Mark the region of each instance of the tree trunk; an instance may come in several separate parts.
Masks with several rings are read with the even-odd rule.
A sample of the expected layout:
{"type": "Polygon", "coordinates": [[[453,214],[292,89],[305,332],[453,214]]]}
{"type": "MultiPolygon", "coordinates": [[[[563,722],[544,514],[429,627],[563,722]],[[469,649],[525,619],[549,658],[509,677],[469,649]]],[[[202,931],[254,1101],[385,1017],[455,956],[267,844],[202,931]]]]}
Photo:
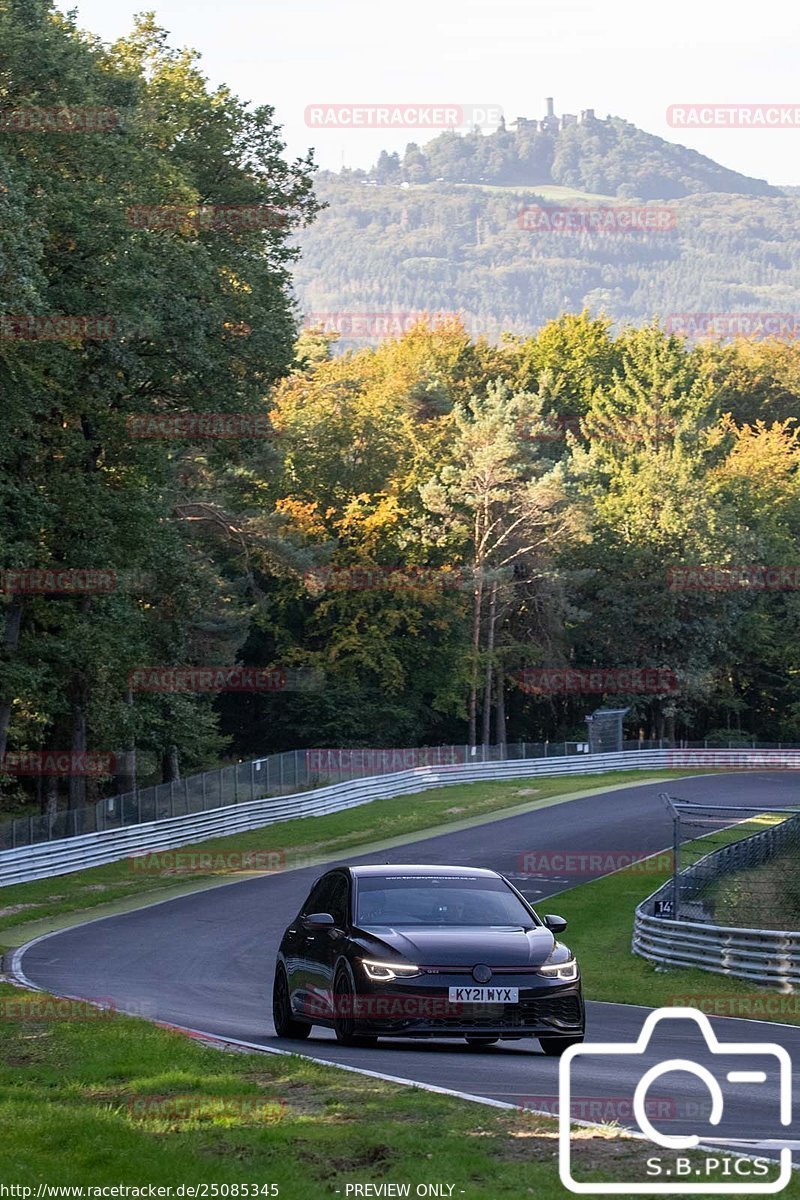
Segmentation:
{"type": "MultiPolygon", "coordinates": [[[[6,613],[2,647],[2,662],[7,663],[13,658],[18,646],[21,627],[23,608],[23,598],[21,594],[15,592],[6,613]]],[[[12,706],[13,697],[9,696],[0,703],[0,761],[5,754],[7,743],[7,736],[12,706]]]]}
{"type": "Polygon", "coordinates": [[[671,706],[665,717],[665,738],[673,742],[675,741],[675,724],[676,718],[674,708],[671,706]]]}
{"type": "Polygon", "coordinates": [[[49,776],[45,782],[45,802],[44,806],[49,836],[52,837],[54,827],[56,822],[58,809],[58,779],[54,776],[49,776]]]}
{"type": "MultiPolygon", "coordinates": [[[[127,741],[126,749],[120,757],[119,769],[115,773],[115,791],[118,796],[135,791],[137,776],[136,746],[133,731],[133,725],[131,721],[131,733],[127,741]]],[[[130,712],[133,708],[133,694],[130,688],[126,696],[126,704],[130,712]]]]}
{"type": "Polygon", "coordinates": [[[498,664],[496,671],[496,741],[502,752],[503,757],[505,756],[507,741],[505,698],[505,677],[503,665],[498,664]]]}
{"type": "Polygon", "coordinates": [[[475,746],[477,738],[477,704],[478,664],[480,649],[480,634],[483,592],[483,565],[482,560],[475,560],[475,582],[473,618],[471,679],[469,701],[469,724],[468,741],[470,746],[475,746]]]}
{"type": "Polygon", "coordinates": [[[485,673],[482,731],[482,742],[484,746],[490,745],[492,685],[494,673],[493,655],[495,640],[495,633],[497,602],[497,582],[494,581],[491,588],[487,637],[487,658],[485,673]]]}
{"type": "MultiPolygon", "coordinates": [[[[72,689],[71,740],[70,749],[75,756],[85,756],[87,749],[87,731],[88,727],[87,712],[88,705],[87,696],[87,685],[85,677],[80,673],[74,677],[72,689]]],[[[84,807],[86,803],[86,776],[79,771],[70,771],[68,786],[68,806],[70,810],[84,807]]]]}
{"type": "Polygon", "coordinates": [[[169,746],[162,756],[162,772],[163,782],[179,781],[181,777],[179,754],[177,746],[173,744],[169,746]]]}

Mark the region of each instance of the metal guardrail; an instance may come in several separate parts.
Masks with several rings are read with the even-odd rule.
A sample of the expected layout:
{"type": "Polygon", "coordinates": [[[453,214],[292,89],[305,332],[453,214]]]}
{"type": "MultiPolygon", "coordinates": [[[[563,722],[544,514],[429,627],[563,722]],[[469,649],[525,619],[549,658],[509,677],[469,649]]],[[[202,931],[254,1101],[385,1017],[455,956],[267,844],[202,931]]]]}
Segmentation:
{"type": "Polygon", "coordinates": [[[103,798],[91,804],[50,815],[34,814],[0,823],[0,852],[43,841],[53,841],[212,810],[271,796],[294,795],[300,791],[354,778],[390,773],[417,766],[488,761],[510,758],[527,758],[574,753],[578,743],[513,744],[503,747],[445,746],[382,750],[297,749],[225,766],[170,781],[103,798]]]}
{"type": "Polygon", "coordinates": [[[778,931],[726,927],[650,916],[642,912],[640,907],[636,912],[633,945],[634,952],[661,965],[680,967],[697,967],[709,972],[732,976],[763,985],[769,985],[783,992],[793,992],[800,984],[800,932],[778,931]]]}
{"type": "MultiPolygon", "coordinates": [[[[800,984],[800,931],[774,930],[719,925],[706,921],[686,918],[674,913],[675,880],[671,880],[638,905],[635,912],[632,951],[663,966],[694,967],[772,987],[784,992],[793,992],[800,984]],[[673,916],[655,915],[658,904],[673,908],[673,916]]],[[[699,895],[714,881],[729,873],[762,864],[795,842],[800,815],[796,810],[787,810],[796,813],[780,824],[722,847],[704,856],[678,876],[681,897],[699,895]]]]}
{"type": "Polygon", "coordinates": [[[171,849],[296,818],[331,813],[373,801],[456,783],[548,776],[575,775],[635,769],[706,768],[763,769],[767,766],[800,769],[800,752],[725,750],[701,751],[661,749],[607,754],[592,754],[424,767],[348,781],[287,796],[261,798],[198,813],[193,813],[0,852],[0,886],[66,874],[81,869],[117,861],[138,854],[171,849]]]}

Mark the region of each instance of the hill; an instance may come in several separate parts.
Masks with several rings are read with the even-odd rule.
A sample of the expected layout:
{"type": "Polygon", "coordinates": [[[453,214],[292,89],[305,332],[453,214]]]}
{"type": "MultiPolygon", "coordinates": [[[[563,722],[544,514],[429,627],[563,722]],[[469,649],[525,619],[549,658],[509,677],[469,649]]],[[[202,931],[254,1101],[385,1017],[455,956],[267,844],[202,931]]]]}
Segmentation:
{"type": "Polygon", "coordinates": [[[501,331],[530,332],[565,311],[603,312],[618,322],[643,322],[658,314],[669,321],[688,314],[793,313],[800,310],[800,189],[782,189],[727,169],[695,152],[644,132],[620,118],[597,119],[592,110],[558,117],[550,103],[542,120],[521,119],[488,135],[444,133],[421,148],[411,143],[403,157],[382,153],[372,171],[321,172],[317,178],[317,194],[329,206],[300,237],[302,255],[295,272],[295,289],[306,322],[341,332],[340,348],[360,345],[406,328],[423,312],[459,313],[470,331],[496,338],[501,331]],[[603,229],[580,228],[580,220],[604,221],[603,229]],[[624,228],[626,214],[639,222],[640,228],[624,228]]]}
{"type": "Polygon", "coordinates": [[[552,99],[548,99],[546,116],[539,120],[520,117],[508,128],[503,120],[498,128],[487,136],[476,130],[463,136],[453,131],[444,132],[421,148],[412,142],[402,157],[383,152],[371,173],[352,173],[384,183],[418,183],[438,182],[519,185],[555,184],[594,193],[629,198],[672,200],[702,192],[763,196],[780,194],[779,190],[760,180],[732,171],[691,149],[653,135],[618,117],[597,118],[591,108],[578,115],[555,116],[552,99]]]}

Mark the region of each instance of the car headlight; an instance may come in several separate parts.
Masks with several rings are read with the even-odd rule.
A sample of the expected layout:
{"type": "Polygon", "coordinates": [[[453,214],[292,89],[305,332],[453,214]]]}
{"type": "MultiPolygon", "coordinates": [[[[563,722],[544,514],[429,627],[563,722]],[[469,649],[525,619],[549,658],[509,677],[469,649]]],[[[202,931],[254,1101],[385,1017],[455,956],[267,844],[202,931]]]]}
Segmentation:
{"type": "Polygon", "coordinates": [[[398,978],[407,978],[420,974],[420,969],[417,965],[409,963],[376,961],[376,960],[361,959],[360,961],[368,978],[374,981],[388,982],[398,978]]]}
{"type": "Polygon", "coordinates": [[[565,981],[575,981],[578,977],[578,967],[577,960],[573,957],[560,964],[545,965],[538,968],[538,973],[548,978],[556,978],[565,981]]]}

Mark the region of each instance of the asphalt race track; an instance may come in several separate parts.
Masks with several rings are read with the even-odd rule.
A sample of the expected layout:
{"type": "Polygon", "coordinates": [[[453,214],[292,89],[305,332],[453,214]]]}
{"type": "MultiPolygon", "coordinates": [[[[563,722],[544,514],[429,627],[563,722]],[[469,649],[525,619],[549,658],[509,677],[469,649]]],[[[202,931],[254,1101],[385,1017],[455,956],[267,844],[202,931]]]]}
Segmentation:
{"type": "MultiPolygon", "coordinates": [[[[276,1040],[269,1011],[276,944],[322,867],[314,867],[228,884],[122,915],[104,918],[40,939],[21,952],[16,962],[26,980],[55,994],[113,1002],[117,1008],[200,1031],[280,1049],[535,1109],[553,1110],[558,1092],[558,1059],[544,1057],[534,1039],[503,1043],[477,1051],[459,1042],[382,1041],[377,1048],[340,1048],[329,1031],[318,1028],[304,1044],[276,1040]]],[[[519,856],[526,851],[585,853],[598,851],[652,853],[671,844],[671,821],[658,795],[665,783],[653,783],[580,799],[349,860],[353,862],[441,863],[491,867],[508,875],[544,914],[559,907],[540,901],[592,876],[580,875],[519,879],[519,856]]],[[[777,1068],[775,1059],[765,1054],[753,1060],[753,1068],[767,1071],[767,1083],[725,1083],[724,1121],[716,1130],[707,1123],[711,1100],[704,1084],[684,1071],[663,1076],[649,1090],[653,1123],[668,1134],[697,1133],[707,1142],[730,1140],[747,1148],[788,1139],[800,1146],[800,1121],[782,1130],[777,1119],[777,1068]]],[[[673,1020],[660,1026],[649,1053],[623,1061],[589,1053],[576,1061],[573,1092],[579,1114],[595,1120],[607,1102],[615,1113],[631,1097],[644,1067],[676,1056],[711,1063],[693,1022],[673,1020]]],[[[799,803],[800,789],[794,772],[741,773],[676,779],[670,790],[690,801],[778,808],[799,803]]],[[[648,1010],[628,1005],[589,1003],[586,1043],[636,1040],[648,1010]]],[[[800,1027],[720,1018],[712,1023],[721,1041],[780,1042],[791,1054],[795,1080],[800,1068],[800,1027]]],[[[402,804],[402,798],[378,803],[402,804]]]]}

